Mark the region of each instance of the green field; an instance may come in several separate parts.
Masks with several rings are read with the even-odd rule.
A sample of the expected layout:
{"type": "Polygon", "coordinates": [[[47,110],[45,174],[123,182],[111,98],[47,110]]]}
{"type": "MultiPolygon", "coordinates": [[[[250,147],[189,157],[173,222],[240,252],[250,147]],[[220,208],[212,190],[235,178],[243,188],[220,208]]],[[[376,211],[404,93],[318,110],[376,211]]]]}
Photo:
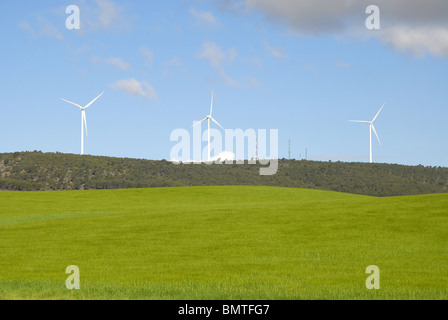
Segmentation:
{"type": "Polygon", "coordinates": [[[448,299],[448,194],[382,198],[313,190],[266,187],[189,187],[183,188],[45,192],[0,192],[0,299],[448,299]],[[366,290],[366,270],[368,265],[377,265],[381,272],[381,290],[366,290]],[[71,264],[80,268],[81,290],[67,290],[65,270],[71,264]]]}

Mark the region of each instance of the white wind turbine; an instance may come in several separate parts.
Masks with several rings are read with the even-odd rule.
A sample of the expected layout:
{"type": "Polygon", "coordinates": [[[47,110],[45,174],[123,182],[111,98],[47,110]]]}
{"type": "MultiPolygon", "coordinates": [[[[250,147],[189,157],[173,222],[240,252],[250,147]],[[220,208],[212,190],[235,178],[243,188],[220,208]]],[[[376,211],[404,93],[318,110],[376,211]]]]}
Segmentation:
{"type": "Polygon", "coordinates": [[[211,105],[210,114],[208,115],[202,120],[194,124],[193,126],[199,125],[203,122],[207,120],[208,124],[208,157],[207,161],[210,162],[210,120],[212,120],[214,122],[224,130],[226,130],[212,117],[213,105],[213,92],[212,90],[212,94],[211,105]]]}
{"type": "Polygon", "coordinates": [[[377,138],[380,145],[381,145],[381,142],[376,131],[374,126],[374,122],[377,118],[381,112],[385,104],[383,104],[383,105],[372,121],[358,121],[350,120],[350,122],[363,123],[369,124],[370,130],[370,163],[373,163],[372,146],[372,130],[373,130],[377,138]]]}
{"type": "Polygon", "coordinates": [[[84,107],[81,106],[75,103],[69,101],[62,98],[60,99],[71,104],[77,107],[81,110],[81,155],[85,154],[84,153],[84,127],[85,125],[86,132],[86,136],[88,135],[87,130],[87,126],[85,110],[91,106],[94,102],[104,94],[104,92],[97,97],[84,107]]]}

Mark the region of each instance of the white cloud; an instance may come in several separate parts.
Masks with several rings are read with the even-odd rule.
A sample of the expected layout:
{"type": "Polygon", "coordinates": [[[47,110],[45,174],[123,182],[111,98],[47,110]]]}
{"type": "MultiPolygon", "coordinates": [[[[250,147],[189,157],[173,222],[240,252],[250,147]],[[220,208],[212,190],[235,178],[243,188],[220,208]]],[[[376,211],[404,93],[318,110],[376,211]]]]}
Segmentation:
{"type": "Polygon", "coordinates": [[[196,11],[194,8],[190,9],[190,14],[195,18],[197,23],[200,23],[210,25],[218,25],[219,23],[215,16],[210,12],[200,11],[196,11]]]}
{"type": "Polygon", "coordinates": [[[255,78],[251,76],[249,77],[248,86],[252,88],[257,88],[262,87],[261,83],[255,78]]]}
{"type": "Polygon", "coordinates": [[[283,48],[275,48],[271,47],[268,43],[265,43],[265,47],[269,52],[271,56],[277,58],[281,59],[285,59],[289,57],[289,56],[285,51],[283,48]]]}
{"type": "Polygon", "coordinates": [[[74,54],[78,55],[82,55],[87,53],[92,50],[91,49],[90,46],[86,45],[88,44],[84,44],[82,45],[73,51],[74,53],[74,54]]]}
{"type": "Polygon", "coordinates": [[[106,58],[105,62],[112,66],[113,66],[123,71],[130,69],[130,67],[129,63],[128,63],[123,60],[119,58],[114,58],[112,57],[107,59],[106,58]]]}
{"type": "Polygon", "coordinates": [[[197,56],[202,59],[208,60],[213,67],[218,68],[222,68],[225,63],[233,62],[238,52],[232,47],[227,52],[223,52],[218,45],[212,42],[207,42],[203,44],[202,49],[197,56]]]}
{"type": "Polygon", "coordinates": [[[428,53],[437,56],[448,56],[448,28],[434,27],[416,28],[412,28],[404,26],[398,26],[396,27],[388,28],[381,31],[378,36],[380,40],[392,46],[397,50],[402,51],[409,51],[418,56],[423,56],[428,53]]]}
{"type": "Polygon", "coordinates": [[[100,10],[99,13],[99,20],[102,26],[106,29],[108,29],[114,22],[119,15],[121,10],[118,6],[111,1],[105,0],[96,0],[96,2],[100,10]]]}
{"type": "Polygon", "coordinates": [[[171,58],[173,59],[167,61],[166,64],[166,65],[171,66],[180,66],[181,64],[181,62],[179,58],[175,57],[171,58]]]}
{"type": "Polygon", "coordinates": [[[79,0],[79,4],[81,15],[81,26],[80,30],[77,30],[77,34],[82,35],[90,32],[107,31],[113,32],[120,31],[127,31],[130,27],[130,23],[128,18],[124,9],[111,0],[97,0],[93,1],[79,0]]]}
{"type": "Polygon", "coordinates": [[[19,23],[18,27],[23,30],[25,30],[29,32],[33,37],[36,37],[36,35],[33,28],[30,26],[28,22],[24,21],[20,23],[19,23]]]}
{"type": "Polygon", "coordinates": [[[238,82],[231,78],[227,73],[225,69],[225,65],[233,62],[238,54],[236,50],[233,47],[226,51],[222,51],[218,45],[212,42],[208,42],[203,44],[202,48],[198,55],[198,58],[206,60],[215,68],[217,73],[223,81],[224,85],[229,86],[234,86],[238,87],[241,86],[238,82]]]}
{"type": "MultiPolygon", "coordinates": [[[[301,32],[308,33],[334,33],[340,31],[344,31],[354,23],[360,22],[362,28],[366,18],[365,11],[368,5],[372,4],[371,1],[349,0],[338,1],[330,0],[278,0],[274,1],[268,0],[244,0],[244,5],[242,10],[262,12],[268,20],[284,23],[289,26],[301,32]]],[[[395,25],[402,23],[409,25],[419,26],[431,24],[439,24],[448,25],[448,21],[446,17],[448,10],[448,2],[439,0],[396,0],[392,1],[388,0],[376,0],[374,4],[378,6],[381,12],[387,15],[387,22],[395,25]]],[[[240,0],[224,0],[229,3],[240,2],[240,0]]]]}
{"type": "Polygon", "coordinates": [[[226,70],[218,70],[218,73],[222,80],[223,80],[223,84],[226,86],[235,87],[240,87],[242,86],[241,83],[240,83],[229,76],[225,71],[226,70]]]}
{"type": "Polygon", "coordinates": [[[274,57],[282,59],[284,59],[288,58],[288,54],[286,53],[285,53],[281,50],[280,50],[275,49],[271,51],[271,55],[274,57]]]}
{"type": "Polygon", "coordinates": [[[27,31],[35,38],[40,38],[44,37],[57,39],[62,41],[64,38],[61,33],[50,21],[38,14],[35,17],[35,24],[31,25],[26,21],[19,23],[19,28],[27,31]]]}
{"type": "MultiPolygon", "coordinates": [[[[389,45],[400,51],[412,52],[417,55],[431,54],[437,56],[448,56],[447,45],[448,21],[447,17],[448,9],[448,1],[440,0],[376,0],[374,4],[379,7],[381,14],[381,29],[377,32],[366,32],[365,23],[366,18],[365,9],[372,3],[368,1],[350,0],[337,1],[331,0],[275,0],[217,0],[221,7],[234,12],[246,14],[252,12],[262,13],[267,21],[282,24],[295,33],[316,35],[320,34],[347,35],[356,38],[361,34],[377,38],[384,43],[389,45]]],[[[274,56],[279,55],[274,52],[274,56]]]]}
{"type": "Polygon", "coordinates": [[[131,95],[136,96],[141,96],[150,100],[157,100],[157,96],[156,91],[152,85],[146,82],[140,82],[132,78],[120,80],[110,86],[114,89],[123,91],[131,95]]]}
{"type": "MultiPolygon", "coordinates": [[[[349,0],[340,1],[328,0],[316,0],[312,1],[306,0],[245,0],[243,6],[239,5],[239,10],[247,12],[256,11],[263,13],[268,20],[279,23],[283,23],[289,27],[307,33],[319,33],[331,31],[332,32],[340,30],[344,28],[344,19],[349,15],[354,13],[358,7],[363,14],[363,5],[361,1],[349,0]]],[[[228,3],[239,2],[238,0],[227,0],[228,3]]]]}
{"type": "Polygon", "coordinates": [[[130,69],[131,65],[122,59],[116,57],[112,57],[105,59],[102,58],[97,56],[93,56],[91,59],[92,64],[105,63],[118,69],[122,71],[125,71],[130,69]]]}
{"type": "Polygon", "coordinates": [[[55,38],[61,40],[63,39],[63,36],[55,26],[47,20],[39,15],[38,14],[37,18],[41,35],[43,36],[55,38]]]}
{"type": "Polygon", "coordinates": [[[336,61],[335,64],[337,67],[342,68],[349,68],[352,66],[349,63],[341,61],[336,61]]]}
{"type": "Polygon", "coordinates": [[[145,65],[149,67],[150,68],[152,68],[154,56],[154,53],[149,49],[143,46],[140,50],[141,54],[144,56],[145,60],[145,65]]]}

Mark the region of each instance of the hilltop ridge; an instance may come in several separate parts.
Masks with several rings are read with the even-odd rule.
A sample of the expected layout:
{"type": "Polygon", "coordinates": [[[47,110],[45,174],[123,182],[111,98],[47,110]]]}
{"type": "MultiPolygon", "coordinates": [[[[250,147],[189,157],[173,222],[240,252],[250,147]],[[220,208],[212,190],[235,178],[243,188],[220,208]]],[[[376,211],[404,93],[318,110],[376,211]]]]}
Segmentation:
{"type": "Polygon", "coordinates": [[[177,165],[165,160],[160,161],[137,159],[53,153],[36,152],[20,152],[0,154],[0,190],[29,191],[108,189],[142,188],[184,186],[237,185],[270,186],[317,189],[376,196],[392,196],[443,193],[448,192],[448,168],[441,167],[408,166],[392,164],[380,164],[304,161],[280,159],[278,173],[272,176],[259,176],[260,165],[238,164],[227,165],[221,164],[181,164],[177,165]]]}

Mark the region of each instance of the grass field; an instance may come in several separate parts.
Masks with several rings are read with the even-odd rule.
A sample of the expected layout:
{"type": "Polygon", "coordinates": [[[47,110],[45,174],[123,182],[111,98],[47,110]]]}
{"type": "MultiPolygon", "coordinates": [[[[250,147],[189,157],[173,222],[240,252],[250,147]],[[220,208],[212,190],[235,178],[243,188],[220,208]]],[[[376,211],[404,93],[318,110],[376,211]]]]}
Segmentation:
{"type": "Polygon", "coordinates": [[[184,188],[57,192],[0,192],[0,299],[448,299],[448,194],[405,197],[381,198],[311,190],[263,187],[192,187],[184,188]],[[377,265],[381,272],[381,290],[366,290],[366,270],[368,265],[377,265]],[[80,268],[81,290],[67,290],[65,268],[74,264],[80,268]]]}

